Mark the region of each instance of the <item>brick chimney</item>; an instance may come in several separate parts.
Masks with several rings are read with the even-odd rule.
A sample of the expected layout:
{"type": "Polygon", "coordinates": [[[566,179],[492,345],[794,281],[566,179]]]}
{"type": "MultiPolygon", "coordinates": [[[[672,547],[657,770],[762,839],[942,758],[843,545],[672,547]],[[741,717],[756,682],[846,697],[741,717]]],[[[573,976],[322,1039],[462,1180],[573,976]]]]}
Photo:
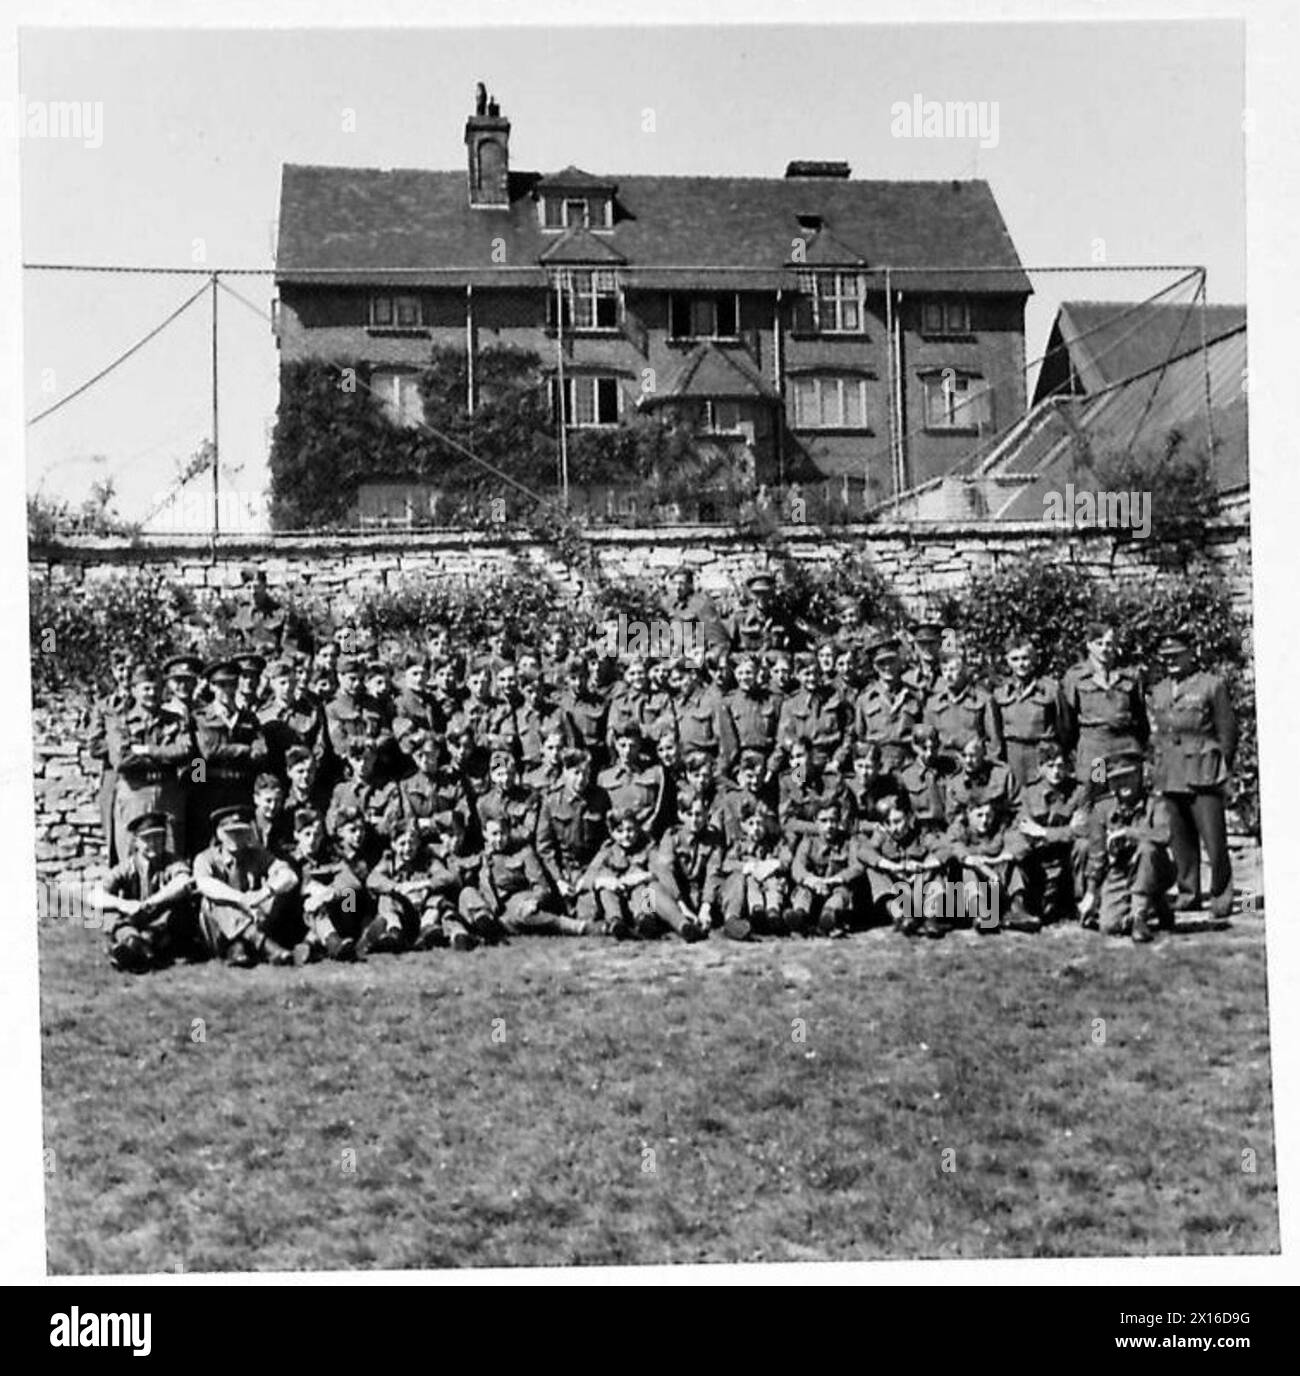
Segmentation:
{"type": "Polygon", "coordinates": [[[502,117],[495,97],[489,98],[484,84],[479,82],[476,89],[475,112],[466,120],[465,139],[467,149],[469,202],[475,208],[509,208],[508,176],[509,164],[508,152],[510,121],[502,117]]]}

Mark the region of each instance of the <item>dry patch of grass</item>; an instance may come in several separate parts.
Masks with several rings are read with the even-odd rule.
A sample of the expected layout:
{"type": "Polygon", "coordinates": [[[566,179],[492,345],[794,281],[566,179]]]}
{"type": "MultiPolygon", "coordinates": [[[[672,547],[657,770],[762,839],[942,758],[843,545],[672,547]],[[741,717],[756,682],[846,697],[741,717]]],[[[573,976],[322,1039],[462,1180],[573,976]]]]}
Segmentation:
{"type": "Polygon", "coordinates": [[[882,931],[839,943],[616,945],[598,941],[518,940],[507,949],[374,959],[364,967],[242,971],[186,965],[140,980],[113,974],[95,935],[61,922],[42,923],[42,986],[49,1262],[54,1273],[835,1259],[1271,1252],[1278,1244],[1262,919],[1244,916],[1232,930],[1181,935],[1144,951],[1077,930],[912,945],[882,931]]]}

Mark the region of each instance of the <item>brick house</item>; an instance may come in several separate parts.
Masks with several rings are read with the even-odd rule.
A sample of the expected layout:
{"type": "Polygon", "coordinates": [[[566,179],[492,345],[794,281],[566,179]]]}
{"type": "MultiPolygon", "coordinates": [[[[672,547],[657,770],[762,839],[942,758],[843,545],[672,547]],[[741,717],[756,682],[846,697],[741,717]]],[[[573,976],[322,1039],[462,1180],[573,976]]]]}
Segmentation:
{"type": "MultiPolygon", "coordinates": [[[[412,424],[419,414],[418,371],[435,345],[476,351],[498,344],[534,351],[549,373],[553,412],[573,428],[616,426],[640,412],[691,419],[708,442],[736,449],[756,484],[836,481],[876,502],[947,471],[977,444],[1017,421],[1025,410],[1024,307],[1030,288],[990,189],[984,181],[855,181],[844,162],[790,162],[783,178],[595,175],[571,166],[545,175],[510,167],[510,122],[481,88],[465,127],[465,171],[284,166],[276,270],[276,336],[282,359],[359,358],[372,368],[369,384],[396,424],[412,424]]],[[[472,361],[466,401],[474,406],[472,361]]]]}

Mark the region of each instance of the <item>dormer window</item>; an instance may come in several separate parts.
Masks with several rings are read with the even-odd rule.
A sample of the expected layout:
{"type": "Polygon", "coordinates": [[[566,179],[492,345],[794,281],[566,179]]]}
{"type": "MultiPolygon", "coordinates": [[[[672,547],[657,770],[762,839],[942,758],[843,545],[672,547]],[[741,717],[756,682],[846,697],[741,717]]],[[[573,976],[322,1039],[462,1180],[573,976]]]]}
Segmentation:
{"type": "Polygon", "coordinates": [[[612,200],[607,196],[578,197],[549,194],[541,198],[539,210],[543,229],[558,231],[580,227],[598,230],[612,228],[612,200]]]}

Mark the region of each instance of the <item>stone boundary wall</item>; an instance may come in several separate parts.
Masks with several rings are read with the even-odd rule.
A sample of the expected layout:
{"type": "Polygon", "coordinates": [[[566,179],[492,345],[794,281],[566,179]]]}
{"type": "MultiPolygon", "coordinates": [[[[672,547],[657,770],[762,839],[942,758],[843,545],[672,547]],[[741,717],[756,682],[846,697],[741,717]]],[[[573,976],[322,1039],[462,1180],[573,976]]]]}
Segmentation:
{"type": "MultiPolygon", "coordinates": [[[[479,532],[414,532],[408,533],[223,537],[215,549],[206,537],[145,537],[139,542],[88,538],[32,548],[28,560],[33,574],[74,582],[137,566],[170,570],[195,589],[233,590],[246,565],[264,570],[271,585],[300,586],[345,597],[369,587],[395,587],[411,580],[434,577],[466,580],[520,557],[531,557],[577,593],[582,580],[538,540],[479,532]]],[[[921,611],[930,597],[957,589],[971,576],[1037,553],[1078,564],[1099,579],[1139,577],[1161,563],[1160,547],[1137,539],[1122,539],[1104,530],[1075,530],[1040,522],[965,521],[836,527],[786,526],[779,535],[785,553],[792,559],[827,567],[849,554],[865,554],[911,610],[921,611]]],[[[598,528],[588,536],[607,574],[656,578],[681,560],[695,566],[703,589],[732,596],[750,571],[773,563],[768,547],[726,526],[643,529],[598,528]]],[[[1238,605],[1248,614],[1251,600],[1249,524],[1236,518],[1213,527],[1203,552],[1222,568],[1238,605]]]]}
{"type": "MultiPolygon", "coordinates": [[[[227,537],[214,549],[207,538],[79,539],[29,550],[30,574],[73,585],[135,568],[158,568],[213,596],[240,586],[243,567],[263,569],[273,589],[298,587],[345,603],[366,589],[432,578],[469,579],[521,556],[533,558],[577,594],[582,581],[543,544],[528,538],[508,539],[475,531],[383,534],[227,537]]],[[[792,527],[781,532],[786,555],[813,565],[828,566],[850,554],[865,553],[911,611],[921,612],[930,597],[959,589],[971,576],[1038,553],[1075,563],[1100,580],[1140,578],[1160,566],[1158,547],[1096,531],[1072,531],[1034,522],[965,522],[830,528],[792,527]]],[[[87,875],[103,862],[97,798],[100,771],[85,751],[90,716],[84,703],[45,703],[33,709],[34,773],[38,879],[53,884],[60,875],[87,875]]],[[[695,566],[702,588],[732,598],[749,572],[774,562],[764,545],[727,528],[675,527],[650,530],[598,529],[590,537],[605,570],[615,576],[657,577],[682,560],[695,566]]],[[[1236,519],[1215,526],[1204,552],[1224,571],[1239,609],[1249,617],[1252,599],[1249,525],[1236,519]]]]}

